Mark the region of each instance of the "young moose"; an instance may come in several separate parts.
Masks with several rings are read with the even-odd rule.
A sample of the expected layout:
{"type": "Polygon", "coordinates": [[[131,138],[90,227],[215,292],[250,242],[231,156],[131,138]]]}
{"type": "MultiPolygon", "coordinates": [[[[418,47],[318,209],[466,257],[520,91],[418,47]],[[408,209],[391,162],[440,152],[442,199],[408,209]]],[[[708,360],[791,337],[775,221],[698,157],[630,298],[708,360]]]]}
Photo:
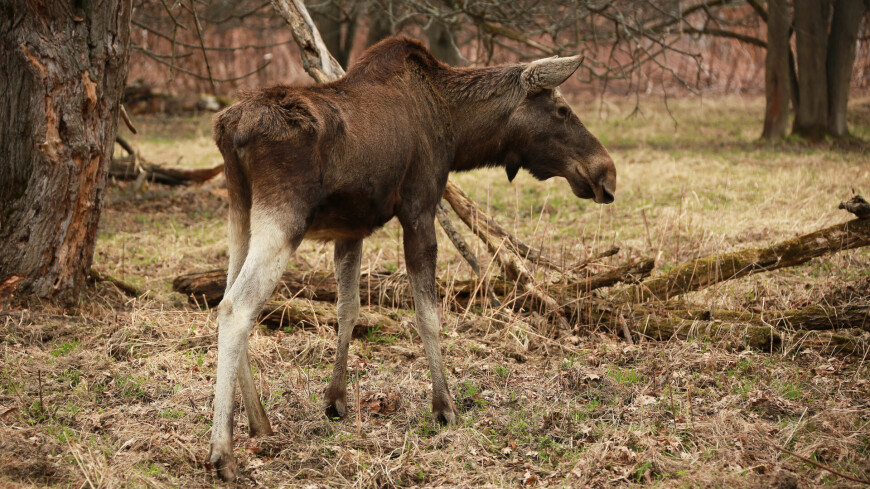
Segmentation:
{"type": "Polygon", "coordinates": [[[581,65],[581,57],[549,58],[526,64],[478,68],[454,68],[438,62],[419,42],[393,37],[370,48],[342,79],[328,84],[304,88],[278,86],[249,92],[215,117],[214,137],[224,159],[230,205],[229,220],[230,259],[226,292],[218,311],[218,362],[210,459],[223,479],[235,479],[238,470],[232,452],[234,384],[238,377],[252,436],[271,433],[271,428],[256,391],[247,354],[248,336],[257,315],[274,290],[292,253],[304,238],[335,241],[334,259],[338,285],[338,344],[333,374],[325,395],[328,416],[343,416],[346,411],[346,363],[352,330],[359,313],[359,277],[362,240],[397,215],[404,231],[404,249],[415,306],[417,326],[431,371],[433,416],[443,423],[454,423],[457,414],[445,377],[438,337],[440,329],[436,298],[436,235],[433,220],[450,172],[497,165],[505,167],[510,181],[522,167],[541,180],[556,176],[566,178],[576,196],[607,204],[614,200],[616,180],[615,164],[602,144],[589,133],[556,89],[581,65]]]}

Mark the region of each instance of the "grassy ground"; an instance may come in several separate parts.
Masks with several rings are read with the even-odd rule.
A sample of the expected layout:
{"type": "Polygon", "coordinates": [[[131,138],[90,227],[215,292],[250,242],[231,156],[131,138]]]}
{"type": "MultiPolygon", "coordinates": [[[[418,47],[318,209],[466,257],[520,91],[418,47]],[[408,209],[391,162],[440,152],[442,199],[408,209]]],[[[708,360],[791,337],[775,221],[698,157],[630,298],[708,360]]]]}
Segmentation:
{"type": "MultiPolygon", "coordinates": [[[[373,330],[351,345],[350,403],[356,412],[343,421],[328,421],[322,413],[321,394],[330,374],[336,336],[331,330],[257,329],[250,340],[255,373],[276,437],[249,441],[244,413],[237,417],[236,453],[247,484],[267,487],[548,486],[755,487],[860,486],[779,451],[777,445],[853,477],[870,479],[870,372],[866,356],[833,356],[801,348],[783,352],[744,351],[705,341],[624,343],[609,332],[589,327],[582,336],[543,337],[527,321],[499,321],[479,309],[447,304],[442,339],[449,379],[462,415],[458,427],[440,428],[429,419],[429,380],[421,346],[408,319],[394,330],[373,330]]],[[[216,354],[214,317],[170,290],[178,274],[226,266],[225,192],[215,185],[189,189],[111,184],[97,243],[94,267],[150,292],[131,300],[109,284],[98,284],[73,308],[47,306],[1,313],[3,349],[0,359],[0,487],[207,487],[219,484],[202,464],[207,455],[216,354]]],[[[537,182],[524,173],[511,185],[500,170],[457,175],[454,180],[518,236],[572,262],[616,243],[622,251],[600,267],[620,265],[633,257],[655,257],[658,271],[703,254],[764,245],[848,219],[835,205],[855,191],[870,196],[866,143],[759,143],[761,100],[734,98],[672,101],[673,121],[658,101],[645,102],[642,113],[626,118],[633,106],[622,103],[577,103],[579,114],[612,152],[620,175],[616,204],[605,207],[574,199],[564,181],[537,182]]],[[[870,292],[870,252],[858,250],[814,260],[806,265],[728,283],[685,298],[706,305],[761,312],[816,303],[834,296],[867,303],[870,292]]],[[[150,161],[206,167],[220,161],[210,139],[209,116],[169,120],[139,118],[144,135],[129,138],[150,161]]],[[[402,270],[399,226],[392,222],[365,243],[363,270],[402,270]]],[[[291,265],[302,270],[331,268],[331,246],[305,242],[291,265]]],[[[444,280],[470,278],[470,271],[442,235],[439,274],[444,280]]],[[[853,133],[870,139],[870,99],[853,104],[853,133]]],[[[486,262],[485,249],[466,235],[486,262]]],[[[397,310],[398,317],[410,319],[412,312],[397,310]]]]}

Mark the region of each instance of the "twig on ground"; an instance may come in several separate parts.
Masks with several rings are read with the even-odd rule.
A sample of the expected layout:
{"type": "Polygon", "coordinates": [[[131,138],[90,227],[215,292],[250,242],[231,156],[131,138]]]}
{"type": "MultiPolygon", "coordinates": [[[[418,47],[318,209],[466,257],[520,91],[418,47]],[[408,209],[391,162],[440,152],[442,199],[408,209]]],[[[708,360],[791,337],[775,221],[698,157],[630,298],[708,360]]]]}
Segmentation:
{"type": "Polygon", "coordinates": [[[125,294],[131,297],[137,297],[141,295],[142,291],[136,287],[121,280],[100,272],[93,268],[89,269],[89,277],[95,282],[110,282],[125,294]]]}
{"type": "Polygon", "coordinates": [[[830,467],[797,454],[763,438],[761,439],[773,447],[783,452],[817,468],[827,471],[833,474],[851,481],[860,483],[870,485],[870,480],[862,479],[842,473],[830,467]]]}

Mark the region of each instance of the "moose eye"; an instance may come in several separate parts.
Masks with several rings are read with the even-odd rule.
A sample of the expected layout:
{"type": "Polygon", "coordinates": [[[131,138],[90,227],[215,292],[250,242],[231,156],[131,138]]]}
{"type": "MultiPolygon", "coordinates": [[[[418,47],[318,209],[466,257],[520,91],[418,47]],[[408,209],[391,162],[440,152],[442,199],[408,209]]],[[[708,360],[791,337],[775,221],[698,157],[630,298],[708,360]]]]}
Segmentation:
{"type": "Polygon", "coordinates": [[[557,113],[560,118],[567,118],[571,112],[569,107],[565,106],[559,106],[557,109],[557,113]]]}

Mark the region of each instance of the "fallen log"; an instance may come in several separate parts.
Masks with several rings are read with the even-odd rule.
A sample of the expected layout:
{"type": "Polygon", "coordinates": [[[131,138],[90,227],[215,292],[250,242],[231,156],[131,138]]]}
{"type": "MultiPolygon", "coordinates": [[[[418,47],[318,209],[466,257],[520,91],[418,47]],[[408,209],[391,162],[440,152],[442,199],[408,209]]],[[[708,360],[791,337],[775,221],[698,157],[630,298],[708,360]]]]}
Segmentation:
{"type": "MultiPolygon", "coordinates": [[[[375,305],[385,307],[410,307],[412,303],[412,295],[407,283],[406,275],[397,273],[393,274],[366,273],[360,277],[360,300],[362,305],[375,305]]],[[[305,273],[288,271],[283,274],[276,293],[286,296],[314,301],[334,303],[337,297],[337,284],[333,274],[325,272],[313,272],[305,273]]],[[[226,270],[218,269],[178,276],[173,281],[173,290],[186,295],[191,302],[215,307],[221,302],[226,285],[226,270]]],[[[449,289],[452,297],[466,298],[471,296],[479,286],[477,280],[452,281],[438,281],[439,297],[443,298],[449,289]]],[[[487,282],[493,294],[504,296],[513,291],[513,283],[495,279],[487,282]]]]}
{"type": "Polygon", "coordinates": [[[578,296],[593,290],[614,285],[621,282],[632,283],[638,282],[649,275],[654,267],[654,259],[645,259],[637,261],[598,274],[590,275],[573,283],[568,284],[566,288],[577,291],[573,295],[578,296]]]}
{"type": "MultiPolygon", "coordinates": [[[[690,320],[717,320],[747,323],[758,325],[767,325],[782,329],[817,331],[855,328],[870,332],[870,305],[847,305],[833,306],[815,305],[800,309],[767,311],[764,315],[746,311],[736,311],[717,309],[668,309],[665,315],[690,320]]],[[[648,313],[656,314],[656,307],[651,307],[644,310],[648,313]]]]}
{"type": "MultiPolygon", "coordinates": [[[[360,277],[360,294],[361,304],[395,307],[411,307],[412,297],[404,274],[366,273],[360,277]]],[[[588,277],[588,283],[574,284],[552,284],[543,289],[549,296],[562,298],[561,302],[572,304],[585,304],[577,298],[588,296],[588,291],[600,287],[611,285],[619,280],[630,280],[649,272],[652,267],[651,261],[644,260],[588,277]]],[[[282,276],[276,292],[285,296],[334,303],[337,297],[337,284],[333,274],[328,272],[309,272],[287,271],[282,276]]],[[[226,269],[217,269],[181,275],[173,280],[173,290],[187,296],[193,302],[214,307],[221,303],[226,285],[226,269]]],[[[515,283],[496,278],[487,280],[482,286],[477,280],[438,281],[439,297],[443,299],[449,290],[452,297],[462,299],[470,298],[476,291],[504,298],[514,292],[515,283]]]]}
{"type": "Polygon", "coordinates": [[[719,346],[738,350],[747,348],[767,352],[786,350],[798,351],[808,348],[829,353],[856,354],[862,355],[868,350],[868,345],[863,339],[829,331],[815,331],[799,330],[792,333],[782,332],[773,327],[739,322],[727,322],[716,320],[709,321],[645,316],[635,324],[634,330],[650,339],[665,341],[675,338],[686,340],[696,339],[713,342],[719,346]]]}
{"type": "Polygon", "coordinates": [[[100,272],[94,268],[90,268],[88,277],[90,281],[94,283],[101,282],[110,282],[126,295],[130,297],[138,297],[143,293],[140,289],[128,283],[104,273],[100,272]]]}
{"type": "Polygon", "coordinates": [[[665,274],[648,279],[634,286],[624,289],[613,295],[612,300],[619,302],[639,303],[654,300],[665,300],[683,293],[699,290],[720,282],[759,273],[802,264],[814,258],[833,252],[857,248],[870,245],[870,220],[856,219],[839,224],[805,235],[778,243],[768,247],[711,255],[694,260],[678,267],[665,274]]]}
{"type": "Polygon", "coordinates": [[[736,349],[749,348],[766,351],[779,348],[782,342],[782,337],[773,327],[742,323],[732,323],[715,320],[711,321],[658,317],[650,315],[641,318],[634,325],[634,331],[654,340],[665,341],[675,337],[682,340],[697,339],[709,340],[719,345],[726,345],[736,349]]]}
{"type": "Polygon", "coordinates": [[[127,157],[125,158],[112,158],[109,169],[109,175],[117,180],[137,180],[141,175],[144,180],[170,185],[185,185],[203,183],[215,177],[223,172],[223,164],[207,168],[191,168],[176,166],[165,166],[157,165],[127,157]]]}
{"type": "MultiPolygon", "coordinates": [[[[259,317],[259,322],[272,329],[295,327],[303,329],[317,329],[328,326],[337,332],[338,320],[334,304],[317,301],[283,298],[268,301],[259,317]]],[[[374,307],[365,307],[360,309],[360,315],[355,325],[353,336],[357,337],[370,330],[391,331],[398,331],[400,322],[374,307]]]]}

